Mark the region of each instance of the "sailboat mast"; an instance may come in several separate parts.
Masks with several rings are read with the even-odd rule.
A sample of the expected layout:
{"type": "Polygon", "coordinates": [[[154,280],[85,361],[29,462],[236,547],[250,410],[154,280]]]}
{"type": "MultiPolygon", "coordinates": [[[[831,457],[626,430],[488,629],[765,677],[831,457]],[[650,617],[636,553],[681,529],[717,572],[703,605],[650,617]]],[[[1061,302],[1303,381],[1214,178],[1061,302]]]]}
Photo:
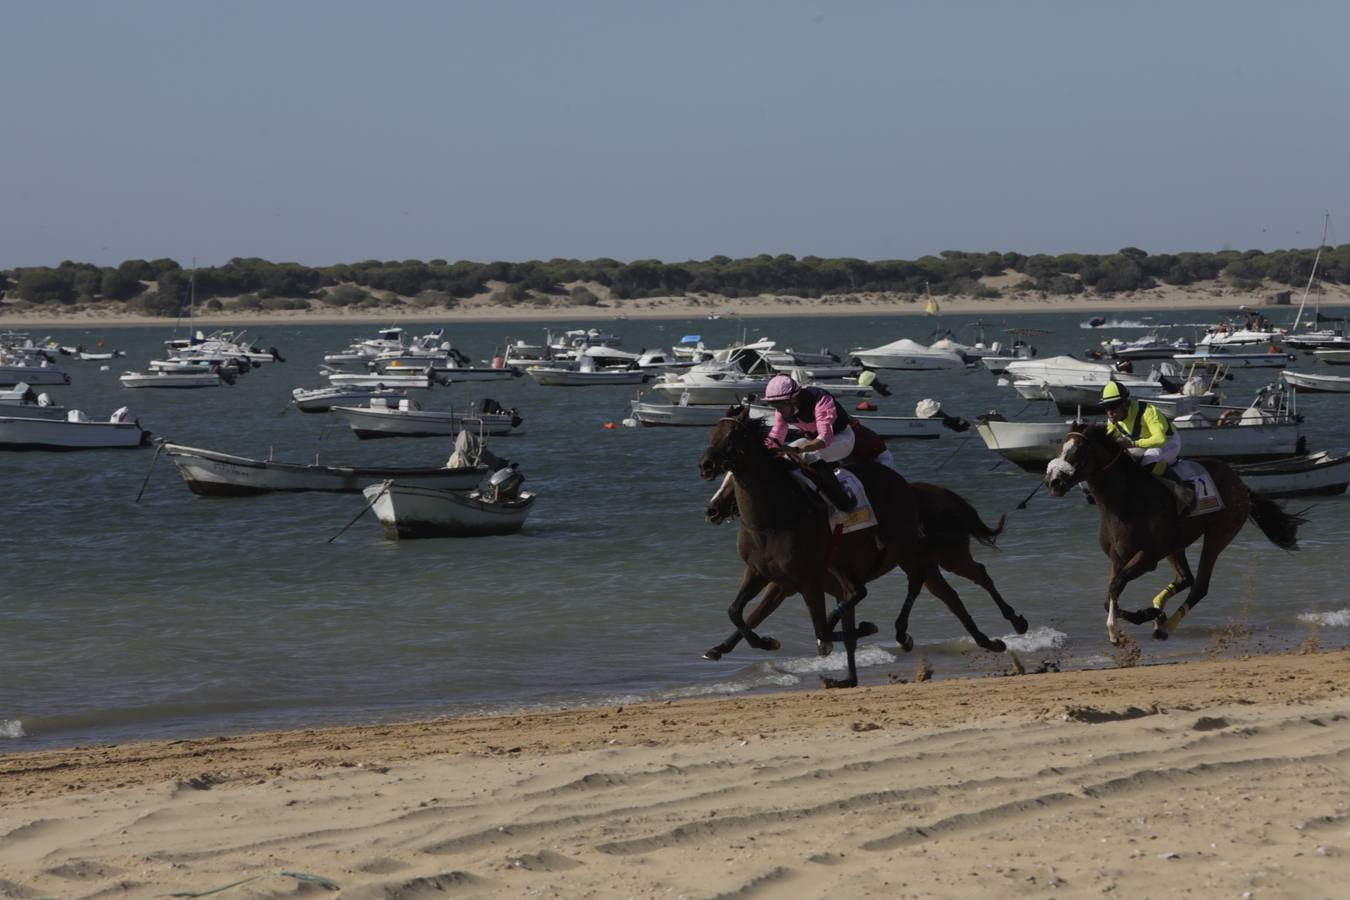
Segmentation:
{"type": "MultiPolygon", "coordinates": [[[[1317,266],[1322,250],[1326,243],[1329,221],[1329,209],[1324,214],[1324,225],[1321,237],[1310,274],[1292,330],[1297,331],[1308,295],[1314,280],[1317,266]]],[[[1320,294],[1315,303],[1315,322],[1320,320],[1320,294]]]]}

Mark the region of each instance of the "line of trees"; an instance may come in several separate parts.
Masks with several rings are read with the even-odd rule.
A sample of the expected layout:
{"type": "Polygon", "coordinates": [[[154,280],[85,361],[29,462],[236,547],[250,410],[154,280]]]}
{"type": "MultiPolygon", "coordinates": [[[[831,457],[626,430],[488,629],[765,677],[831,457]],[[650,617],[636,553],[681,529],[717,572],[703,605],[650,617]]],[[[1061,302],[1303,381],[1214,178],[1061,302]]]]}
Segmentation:
{"type": "MultiPolygon", "coordinates": [[[[107,301],[126,302],[145,312],[173,314],[193,296],[199,304],[226,297],[248,297],[251,304],[272,308],[282,300],[324,300],[333,305],[349,305],[380,291],[447,304],[485,292],[490,282],[506,284],[505,302],[567,295],[566,284],[602,284],[618,299],[706,293],[735,297],[769,293],[811,297],[840,293],[875,292],[996,295],[1000,292],[980,282],[981,277],[1016,273],[1023,276],[1014,288],[1064,295],[1091,290],[1101,294],[1148,289],[1159,284],[1182,285],[1223,277],[1238,288],[1253,289],[1268,281],[1300,287],[1310,276],[1316,250],[1191,252],[1153,255],[1129,246],[1113,254],[1026,255],[1015,253],[949,251],[915,260],[878,260],[763,255],[739,260],[717,255],[707,260],[669,263],[651,259],[625,263],[610,259],[509,262],[375,261],[319,267],[238,257],[223,265],[186,271],[174,259],[128,260],[113,268],[66,261],[55,267],[24,267],[0,273],[0,287],[8,296],[33,303],[68,304],[107,301]]],[[[1350,283],[1350,245],[1324,249],[1319,273],[1327,282],[1350,283]]]]}

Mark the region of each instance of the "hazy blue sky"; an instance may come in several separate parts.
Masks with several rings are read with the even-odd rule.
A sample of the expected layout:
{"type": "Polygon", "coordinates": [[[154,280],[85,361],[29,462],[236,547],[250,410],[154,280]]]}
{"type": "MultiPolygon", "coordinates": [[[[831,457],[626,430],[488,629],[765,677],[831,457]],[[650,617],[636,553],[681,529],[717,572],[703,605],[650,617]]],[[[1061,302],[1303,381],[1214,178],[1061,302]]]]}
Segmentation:
{"type": "Polygon", "coordinates": [[[602,0],[443,2],[74,2],[6,2],[0,63],[0,267],[165,257],[212,266],[241,255],[316,265],[369,259],[525,260],[557,257],[678,260],[768,253],[906,259],[947,249],[1035,252],[1110,252],[1131,244],[1153,252],[1315,246],[1324,208],[1332,209],[1332,243],[1347,195],[1346,161],[1350,156],[1350,4],[1343,2],[959,2],[609,2],[602,0]]]}

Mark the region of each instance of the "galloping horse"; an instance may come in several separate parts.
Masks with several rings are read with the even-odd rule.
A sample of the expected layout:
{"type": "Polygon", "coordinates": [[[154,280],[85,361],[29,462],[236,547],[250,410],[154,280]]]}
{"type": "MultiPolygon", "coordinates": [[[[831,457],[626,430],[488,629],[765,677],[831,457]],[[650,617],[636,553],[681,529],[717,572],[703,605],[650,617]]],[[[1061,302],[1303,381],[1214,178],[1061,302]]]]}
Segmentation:
{"type": "Polygon", "coordinates": [[[876,527],[833,538],[824,502],[803,490],[790,474],[795,466],[766,447],[767,424],[750,418],[746,407],[733,408],[715,425],[698,466],[705,480],[729,471],[734,473],[736,500],[742,516],[737,542],[738,552],[746,565],[737,594],[727,613],[747,644],[757,649],[778,649],[777,641],[757,635],[743,618],[744,606],[772,582],[788,595],[801,592],[810,612],[821,655],[828,654],[833,636],[823,597],[828,592],[841,601],[837,614],[841,620],[850,676],[844,680],[824,679],[826,687],[845,687],[857,684],[855,656],[857,637],[853,607],[867,593],[864,585],[900,565],[909,577],[908,596],[915,596],[924,584],[956,612],[980,647],[1001,653],[1005,648],[1002,641],[987,639],[972,622],[956,594],[922,547],[919,517],[906,479],[884,465],[869,462],[851,467],[864,486],[878,521],[876,527]]]}
{"type": "Polygon", "coordinates": [[[1270,541],[1287,550],[1297,550],[1297,527],[1306,521],[1301,515],[1286,513],[1270,499],[1252,493],[1227,464],[1211,458],[1201,461],[1212,477],[1224,509],[1193,517],[1179,516],[1173,493],[1128,456],[1126,447],[1112,438],[1102,425],[1094,424],[1066,435],[1057,457],[1048,464],[1045,481],[1054,496],[1063,496],[1075,483],[1087,484],[1099,510],[1099,542],[1111,562],[1106,601],[1108,635],[1113,643],[1120,643],[1115,621],[1118,614],[1133,625],[1154,621],[1154,637],[1163,640],[1208,593],[1211,575],[1218,556],[1251,517],[1270,541]],[[1176,577],[1153,600],[1152,608],[1136,611],[1120,610],[1117,601],[1126,584],[1155,568],[1164,557],[1170,561],[1176,577]],[[1193,575],[1186,557],[1185,549],[1203,535],[1198,573],[1193,575]],[[1185,601],[1168,618],[1165,613],[1166,600],[1189,588],[1185,601]]]}
{"type": "MultiPolygon", "coordinates": [[[[993,528],[985,525],[972,505],[957,493],[941,486],[920,482],[909,482],[925,536],[925,546],[942,569],[970,580],[986,590],[1018,634],[1025,634],[1028,628],[1027,621],[1002,599],[987,570],[970,553],[971,537],[988,547],[995,547],[996,538],[1002,533],[1006,516],[1002,516],[993,528]]],[[[738,514],[733,484],[729,478],[707,504],[704,515],[711,524],[718,524],[738,514]]],[[[753,629],[775,611],[787,595],[779,585],[771,583],[756,606],[745,617],[753,629]]],[[[906,630],[915,595],[908,595],[896,622],[896,640],[907,653],[913,649],[913,640],[906,630]]],[[[741,639],[741,633],[735,630],[728,638],[705,653],[704,657],[715,661],[733,649],[741,639]]]]}

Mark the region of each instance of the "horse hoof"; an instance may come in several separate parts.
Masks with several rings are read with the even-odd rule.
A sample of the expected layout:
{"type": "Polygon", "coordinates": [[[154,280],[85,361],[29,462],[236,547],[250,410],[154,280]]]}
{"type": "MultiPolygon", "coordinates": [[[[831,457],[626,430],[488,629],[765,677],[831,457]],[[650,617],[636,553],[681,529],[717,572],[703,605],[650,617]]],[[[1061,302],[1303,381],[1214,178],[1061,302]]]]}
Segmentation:
{"type": "Polygon", "coordinates": [[[1028,623],[1026,619],[1019,615],[1012,619],[1011,622],[1017,635],[1024,635],[1028,630],[1028,623]]]}
{"type": "Polygon", "coordinates": [[[822,686],[826,689],[831,689],[852,688],[857,686],[856,679],[837,679],[821,676],[822,686]]]}
{"type": "Polygon", "coordinates": [[[773,652],[781,649],[781,644],[775,639],[767,637],[762,640],[761,650],[773,652]]]}
{"type": "Polygon", "coordinates": [[[1000,653],[1005,652],[1007,648],[1005,642],[1000,639],[991,639],[986,642],[984,649],[993,652],[1000,653]]]}
{"type": "Polygon", "coordinates": [[[1169,636],[1168,630],[1164,627],[1155,627],[1153,634],[1154,640],[1167,640],[1169,636]]]}
{"type": "Polygon", "coordinates": [[[858,622],[856,628],[856,636],[860,638],[874,635],[878,633],[879,629],[876,624],[869,622],[858,622]]]}
{"type": "Polygon", "coordinates": [[[907,653],[912,652],[914,644],[912,637],[907,634],[898,638],[899,646],[907,653]]]}
{"type": "Polygon", "coordinates": [[[833,646],[831,641],[817,641],[817,653],[818,657],[828,657],[832,652],[833,646]]]}
{"type": "Polygon", "coordinates": [[[703,658],[712,661],[719,661],[722,657],[722,651],[716,648],[714,648],[707,651],[703,654],[703,658]]]}

